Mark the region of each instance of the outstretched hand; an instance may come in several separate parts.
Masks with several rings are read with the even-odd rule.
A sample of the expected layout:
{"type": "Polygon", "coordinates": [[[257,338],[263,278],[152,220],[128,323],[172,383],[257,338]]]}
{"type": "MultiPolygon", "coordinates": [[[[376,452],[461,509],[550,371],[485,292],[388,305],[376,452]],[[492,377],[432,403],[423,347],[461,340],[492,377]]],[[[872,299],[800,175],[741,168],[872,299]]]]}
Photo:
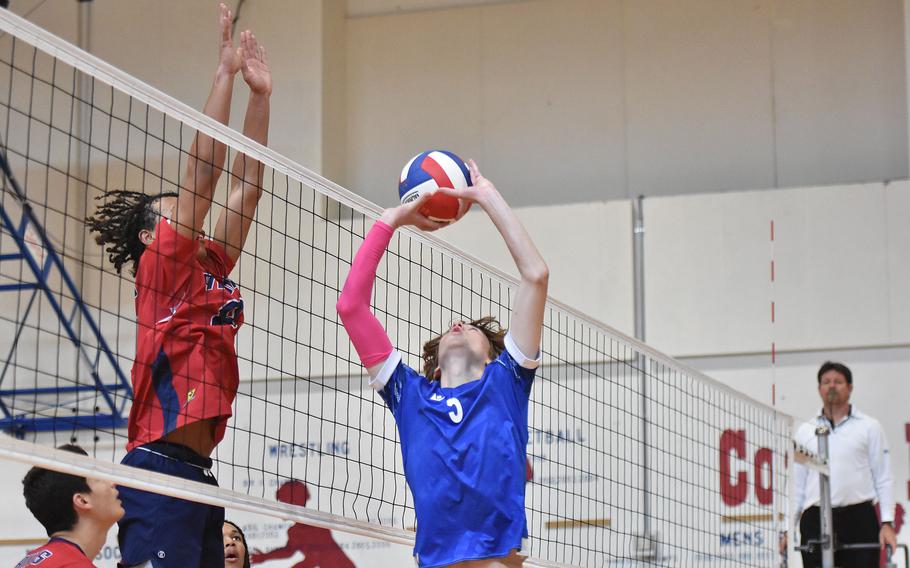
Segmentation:
{"type": "Polygon", "coordinates": [[[475,202],[483,208],[485,208],[487,202],[490,197],[497,192],[494,184],[481,174],[477,165],[473,159],[469,159],[466,164],[470,173],[472,185],[463,189],[443,188],[437,189],[440,193],[460,199],[460,206],[459,211],[453,222],[461,218],[470,208],[475,202]]]}
{"type": "Polygon", "coordinates": [[[232,76],[240,70],[241,64],[240,50],[233,46],[232,35],[233,14],[229,8],[223,3],[219,5],[220,13],[221,39],[220,43],[219,64],[220,70],[232,76]]]}
{"type": "Polygon", "coordinates": [[[272,80],[264,46],[259,45],[253,33],[248,30],[241,33],[240,40],[240,47],[238,51],[241,62],[241,70],[243,78],[253,93],[269,96],[272,90],[272,80]]]}
{"type": "Polygon", "coordinates": [[[425,231],[433,231],[453,223],[462,218],[475,202],[485,209],[498,194],[496,186],[481,174],[475,160],[469,159],[467,163],[472,182],[471,186],[461,189],[457,189],[441,187],[434,192],[425,193],[415,200],[409,203],[385,210],[381,218],[385,222],[394,228],[407,225],[413,225],[425,231]],[[457,215],[450,221],[435,221],[430,219],[420,211],[425,202],[433,196],[436,192],[459,199],[459,209],[457,215]]]}
{"type": "Polygon", "coordinates": [[[420,210],[429,198],[430,199],[436,192],[428,192],[423,194],[415,200],[384,211],[380,218],[384,222],[393,228],[411,225],[425,231],[435,231],[452,223],[450,222],[435,221],[429,218],[424,214],[420,210]]]}

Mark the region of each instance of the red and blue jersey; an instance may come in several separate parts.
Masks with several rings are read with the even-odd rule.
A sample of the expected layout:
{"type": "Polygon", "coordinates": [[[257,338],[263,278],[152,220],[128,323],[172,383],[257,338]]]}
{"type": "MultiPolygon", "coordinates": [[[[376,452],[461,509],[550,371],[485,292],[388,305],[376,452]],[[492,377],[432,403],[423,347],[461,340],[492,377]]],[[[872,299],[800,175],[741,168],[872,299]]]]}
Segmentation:
{"type": "Polygon", "coordinates": [[[43,568],[95,568],[94,564],[89,560],[79,546],[62,538],[52,538],[46,544],[29,552],[24,559],[17,564],[16,568],[38,567],[43,568]]]}
{"type": "Polygon", "coordinates": [[[234,263],[220,244],[208,239],[194,240],[178,234],[170,221],[164,219],[156,226],[156,238],[140,257],[136,278],[137,349],[132,374],[134,398],[129,421],[127,450],[159,439],[178,428],[197,421],[218,418],[215,443],[222,439],[239,383],[238,365],[234,342],[238,328],[243,322],[243,301],[238,286],[228,278],[234,263]]]}

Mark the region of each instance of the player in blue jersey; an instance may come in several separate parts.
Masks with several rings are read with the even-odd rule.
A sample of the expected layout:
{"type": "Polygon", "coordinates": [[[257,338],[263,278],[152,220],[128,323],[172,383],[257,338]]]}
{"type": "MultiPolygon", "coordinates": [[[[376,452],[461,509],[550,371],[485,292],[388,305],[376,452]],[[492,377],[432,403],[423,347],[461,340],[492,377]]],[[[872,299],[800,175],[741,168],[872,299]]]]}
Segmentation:
{"type": "Polygon", "coordinates": [[[484,568],[521,566],[524,539],[528,536],[525,509],[526,456],[528,403],[535,370],[540,363],[539,349],[549,273],[547,266],[521,223],[492,183],[481,175],[473,161],[468,164],[474,186],[463,190],[439,189],[463,201],[458,218],[475,202],[485,211],[501,234],[522,276],[513,304],[508,333],[492,318],[454,322],[447,331],[424,346],[424,376],[404,364],[369,307],[376,268],[396,228],[408,225],[431,231],[447,225],[430,219],[418,212],[430,194],[406,205],[385,210],[364,241],[355,258],[337,306],[341,319],[376,389],[394,415],[399,432],[406,478],[414,497],[417,520],[415,555],[420,567],[484,568]]]}

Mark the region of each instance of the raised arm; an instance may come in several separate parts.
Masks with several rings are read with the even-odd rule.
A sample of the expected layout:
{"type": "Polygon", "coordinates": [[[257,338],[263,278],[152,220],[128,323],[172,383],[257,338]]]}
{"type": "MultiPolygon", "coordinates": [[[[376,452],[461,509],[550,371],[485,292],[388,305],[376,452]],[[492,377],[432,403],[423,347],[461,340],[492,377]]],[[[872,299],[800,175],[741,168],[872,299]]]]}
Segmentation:
{"type": "Polygon", "coordinates": [[[539,353],[544,312],[548,287],[549,269],[527,232],[515,214],[492,183],[481,175],[477,166],[472,159],[468,164],[474,186],[461,190],[441,188],[440,192],[457,197],[465,202],[475,202],[486,212],[500,233],[519,271],[520,283],[512,307],[509,331],[518,348],[527,356],[533,358],[539,353]]]}
{"type": "MultiPolygon", "coordinates": [[[[255,211],[262,193],[263,166],[259,161],[239,152],[232,165],[231,186],[226,205],[216,224],[213,238],[222,243],[229,257],[234,261],[239,257],[250,229],[255,211]]],[[[272,87],[270,69],[267,61],[265,48],[259,44],[252,32],[244,31],[240,36],[241,69],[242,75],[250,90],[243,130],[244,135],[263,145],[267,145],[270,115],[270,98],[272,87]]]]}
{"type": "Polygon", "coordinates": [[[336,306],[337,311],[356,351],[371,378],[375,378],[394,349],[385,330],[370,309],[370,303],[377,267],[396,229],[405,225],[414,225],[424,230],[432,231],[446,225],[427,218],[418,211],[431,194],[427,193],[411,203],[386,210],[370,230],[355,257],[336,306]]]}
{"type": "MultiPolygon", "coordinates": [[[[185,174],[181,182],[175,213],[178,233],[189,238],[195,238],[202,228],[204,220],[211,206],[213,193],[225,161],[226,149],[224,144],[198,131],[191,146],[185,174]]],[[[203,110],[204,114],[226,125],[229,118],[234,77],[240,67],[240,56],[232,44],[231,31],[232,13],[222,2],[220,9],[221,41],[219,63],[209,96],[203,110]]]]}

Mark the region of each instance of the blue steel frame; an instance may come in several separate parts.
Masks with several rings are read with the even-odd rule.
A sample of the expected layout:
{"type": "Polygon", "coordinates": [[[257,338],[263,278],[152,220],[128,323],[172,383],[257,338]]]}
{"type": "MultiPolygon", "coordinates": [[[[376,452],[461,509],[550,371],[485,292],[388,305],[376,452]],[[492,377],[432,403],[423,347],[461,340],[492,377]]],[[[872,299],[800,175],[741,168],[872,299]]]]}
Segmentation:
{"type": "Polygon", "coordinates": [[[35,281],[0,285],[0,292],[22,292],[31,289],[31,294],[24,311],[19,319],[11,346],[0,371],[0,387],[6,377],[27,319],[36,301],[43,297],[60,320],[65,335],[79,352],[80,358],[88,367],[93,384],[38,388],[0,389],[0,430],[22,437],[27,432],[125,427],[127,423],[125,409],[133,394],[130,384],[74,282],[33,211],[25,193],[13,177],[6,158],[4,149],[0,148],[0,168],[18,200],[22,210],[21,220],[17,225],[0,199],[0,230],[12,235],[19,252],[0,254],[0,261],[24,261],[35,281]],[[92,415],[52,416],[34,416],[24,413],[14,414],[6,401],[10,398],[60,394],[77,394],[91,391],[104,400],[104,405],[98,407],[92,415]],[[49,278],[55,270],[58,274],[66,291],[70,294],[74,304],[69,316],[65,313],[61,302],[49,285],[49,278]],[[25,235],[29,225],[39,238],[45,252],[44,262],[41,266],[29,250],[25,235]],[[73,321],[78,313],[96,341],[96,347],[86,346],[74,329],[73,321]],[[114,382],[105,383],[98,371],[103,356],[115,371],[114,382]],[[115,391],[123,391],[122,403],[118,406],[114,399],[115,391]]]}

